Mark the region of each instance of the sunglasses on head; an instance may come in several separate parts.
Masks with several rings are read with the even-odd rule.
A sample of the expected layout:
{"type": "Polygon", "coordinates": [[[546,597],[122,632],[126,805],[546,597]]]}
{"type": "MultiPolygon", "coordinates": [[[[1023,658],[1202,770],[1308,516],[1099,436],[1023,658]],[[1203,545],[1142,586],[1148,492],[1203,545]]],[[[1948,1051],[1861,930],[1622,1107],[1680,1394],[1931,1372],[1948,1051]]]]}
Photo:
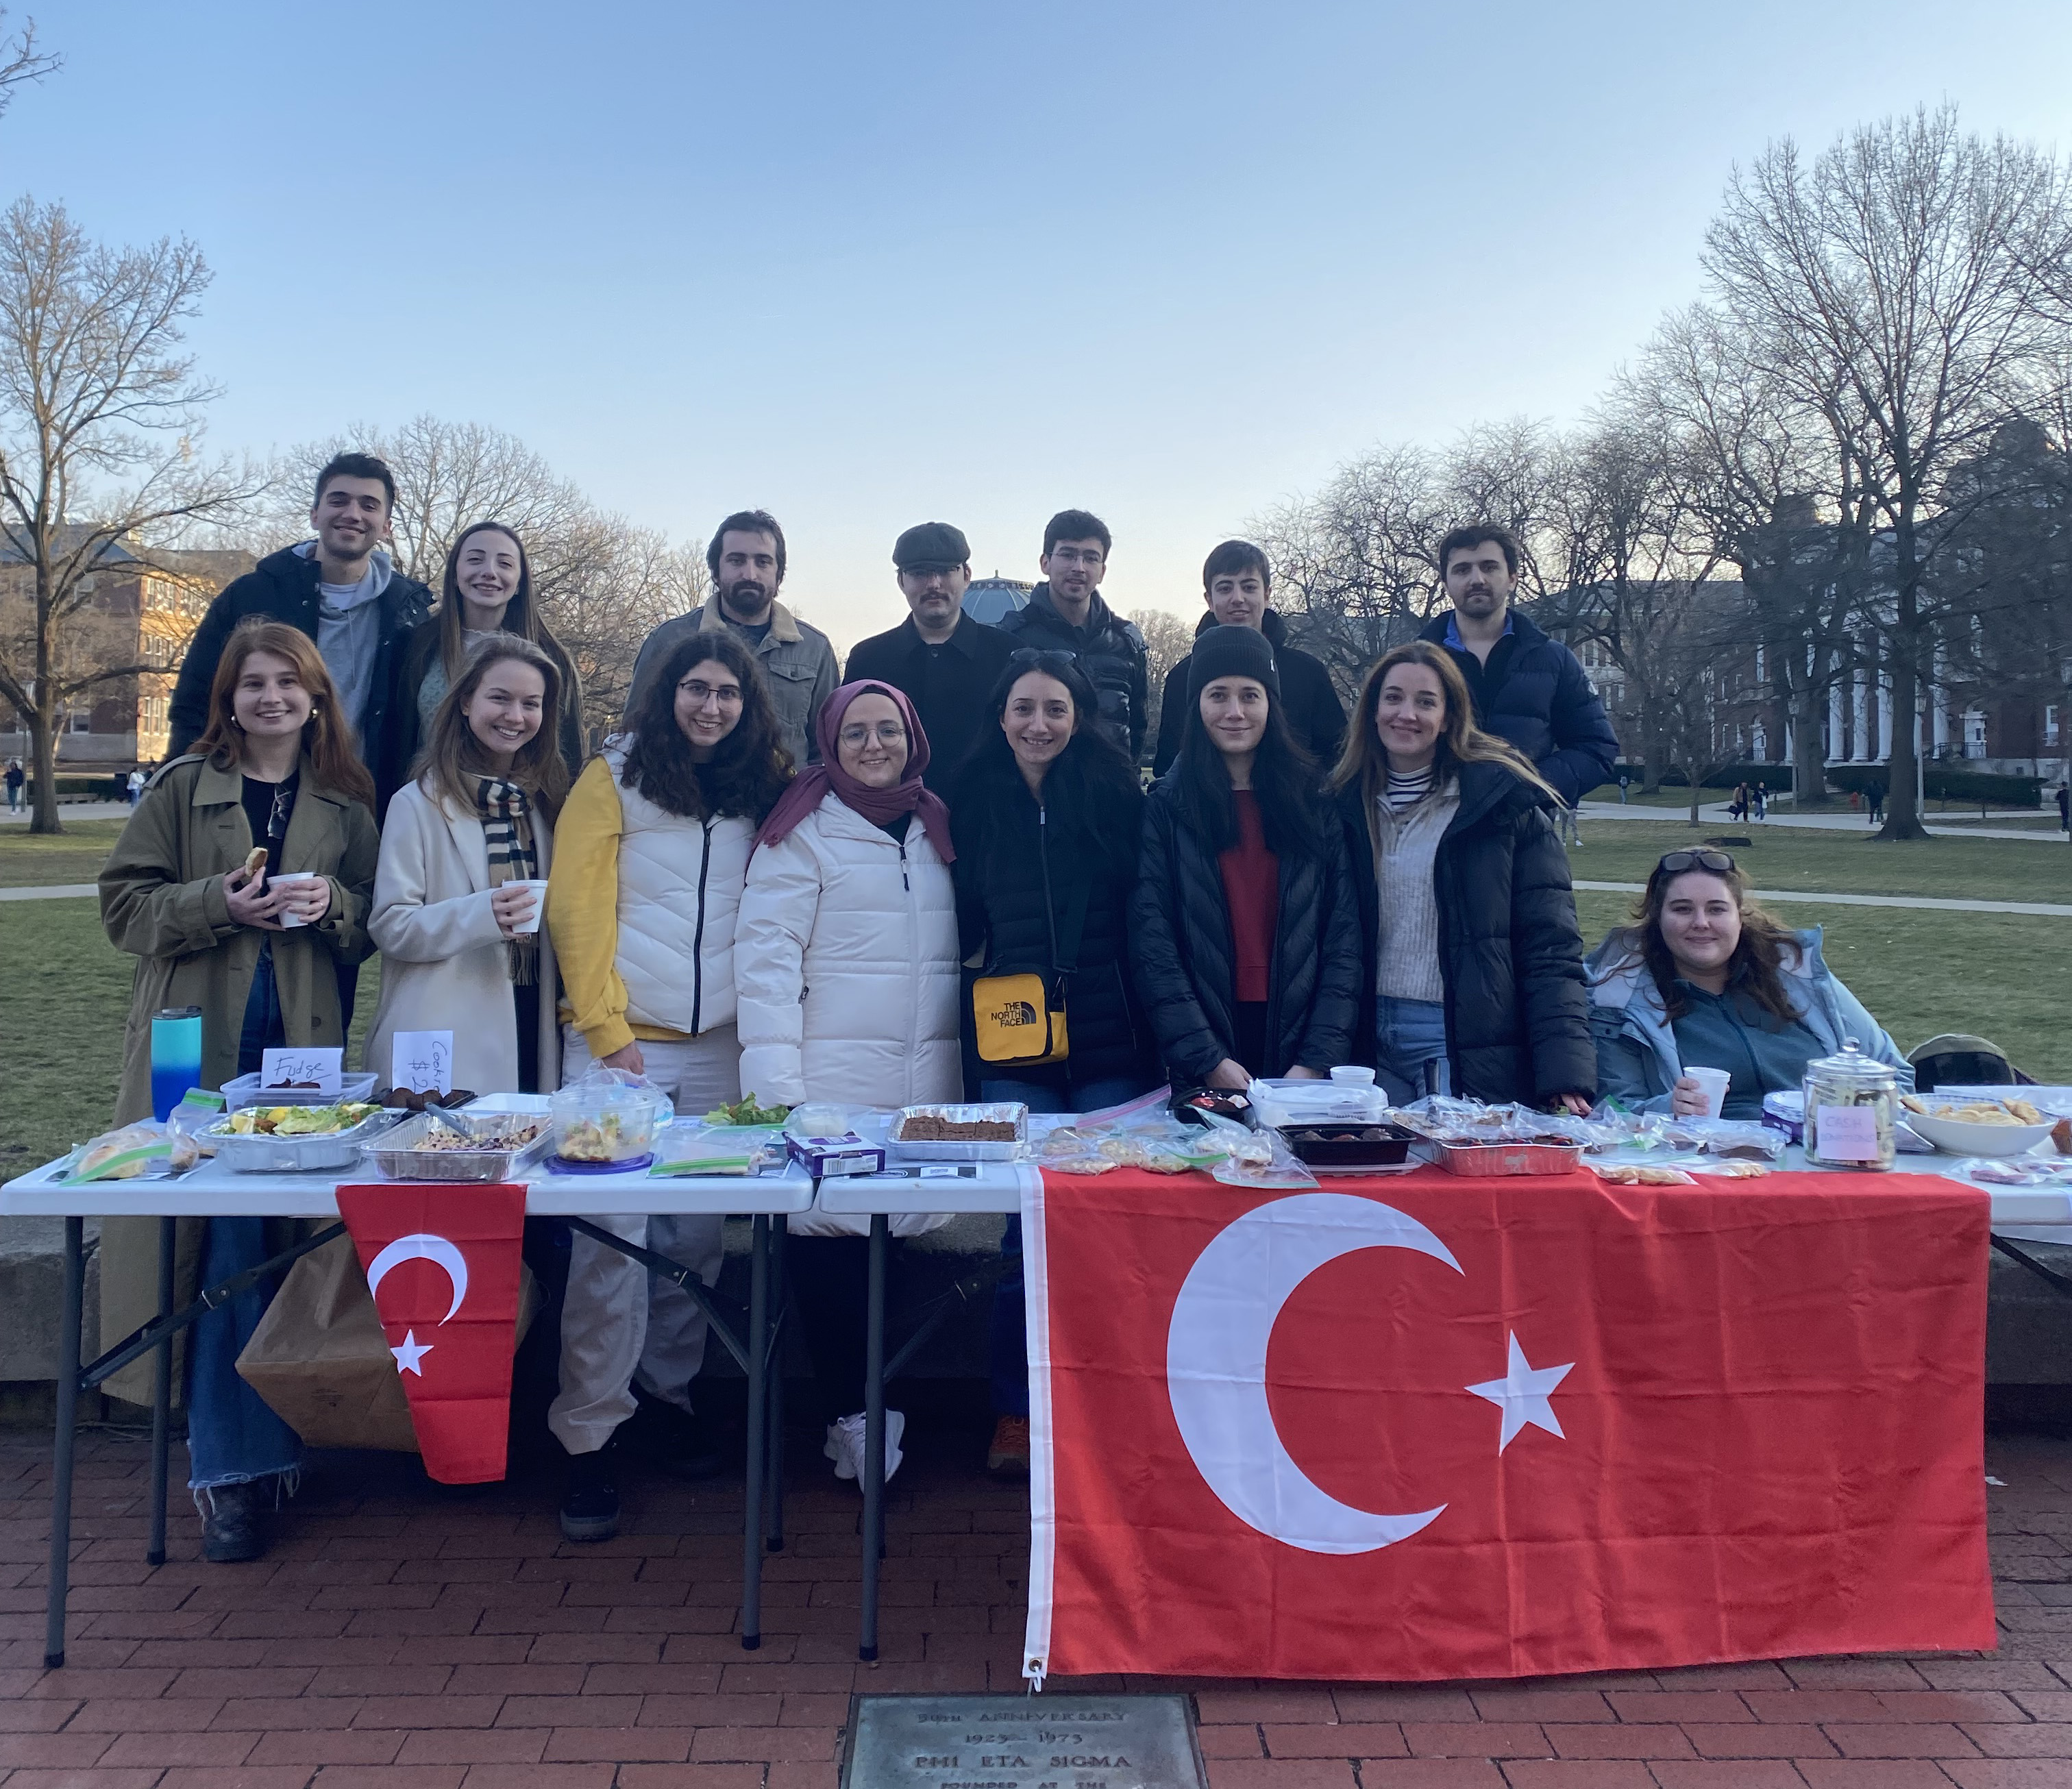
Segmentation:
{"type": "Polygon", "coordinates": [[[1695,870],[1723,874],[1735,870],[1734,859],[1725,852],[1712,849],[1684,849],[1667,853],[1659,861],[1658,872],[1671,875],[1680,874],[1695,870]]]}

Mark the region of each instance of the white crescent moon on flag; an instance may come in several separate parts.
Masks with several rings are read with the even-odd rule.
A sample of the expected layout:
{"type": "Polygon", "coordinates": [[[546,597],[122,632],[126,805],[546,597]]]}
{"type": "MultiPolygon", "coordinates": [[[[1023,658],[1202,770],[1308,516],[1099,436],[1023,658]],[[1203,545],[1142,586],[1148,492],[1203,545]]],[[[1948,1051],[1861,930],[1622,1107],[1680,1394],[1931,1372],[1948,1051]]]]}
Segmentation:
{"type": "Polygon", "coordinates": [[[1294,1195],[1263,1205],[1226,1227],[1210,1244],[1191,1268],[1176,1302],[1169,1331],[1167,1382],[1171,1406],[1189,1453],[1211,1488],[1233,1514],[1262,1534],[1307,1552],[1342,1555],[1373,1551],[1409,1537],[1437,1518],[1445,1504],[1419,1512],[1384,1515],[1358,1509],[1330,1496],[1304,1474],[1281,1443],[1264,1388],[1267,1353],[1272,1328],[1287,1299],[1309,1275],[1342,1255],[1371,1247],[1402,1248],[1428,1255],[1460,1273],[1459,1262],[1429,1229],[1400,1211],[1363,1196],[1320,1191],[1294,1195]]]}
{"type": "Polygon", "coordinates": [[[409,1260],[421,1258],[433,1261],[447,1273],[452,1285],[452,1302],[441,1324],[450,1319],[462,1306],[468,1285],[468,1269],[465,1256],[451,1240],[435,1234],[416,1233],[394,1240],[380,1250],[368,1267],[367,1277],[370,1294],[376,1294],[382,1279],[393,1269],[409,1260]]]}

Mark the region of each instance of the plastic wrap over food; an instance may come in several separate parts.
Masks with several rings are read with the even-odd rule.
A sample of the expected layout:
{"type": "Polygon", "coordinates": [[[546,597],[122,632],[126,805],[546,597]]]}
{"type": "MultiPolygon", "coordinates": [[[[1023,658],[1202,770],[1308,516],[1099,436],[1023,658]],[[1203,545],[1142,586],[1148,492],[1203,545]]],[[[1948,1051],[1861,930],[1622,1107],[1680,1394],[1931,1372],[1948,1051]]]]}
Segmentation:
{"type": "Polygon", "coordinates": [[[2012,1186],[2072,1186],[2072,1160],[2048,1157],[2019,1155],[1971,1158],[1958,1164],[1956,1173],[1980,1185],[2012,1186]]]}

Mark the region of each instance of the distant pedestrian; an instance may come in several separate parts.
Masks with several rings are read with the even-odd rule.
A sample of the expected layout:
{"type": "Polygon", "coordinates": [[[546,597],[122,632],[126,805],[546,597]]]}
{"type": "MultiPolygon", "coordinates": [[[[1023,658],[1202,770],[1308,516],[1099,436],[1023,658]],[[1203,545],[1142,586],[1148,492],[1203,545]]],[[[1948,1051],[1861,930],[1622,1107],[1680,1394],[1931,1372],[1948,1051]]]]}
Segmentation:
{"type": "Polygon", "coordinates": [[[140,767],[133,768],[126,781],[126,792],[128,804],[134,808],[138,801],[146,781],[143,770],[140,767]]]}
{"type": "Polygon", "coordinates": [[[1564,846],[1579,846],[1581,843],[1577,808],[1572,804],[1563,803],[1557,806],[1557,824],[1560,837],[1564,846]]]}
{"type": "Polygon", "coordinates": [[[1769,793],[1766,783],[1759,781],[1755,787],[1753,796],[1755,818],[1759,820],[1766,820],[1769,793]]]}
{"type": "Polygon", "coordinates": [[[1885,792],[1883,784],[1873,784],[1868,791],[1868,823],[1874,825],[1881,825],[1884,819],[1885,792]]]}
{"type": "Polygon", "coordinates": [[[1620,792],[1620,801],[1622,805],[1627,804],[1630,780],[1629,773],[1622,770],[1618,779],[1618,786],[1620,792]]]}
{"type": "MultiPolygon", "coordinates": [[[[6,764],[4,778],[8,808],[10,812],[22,812],[26,775],[19,759],[10,759],[6,764]]],[[[2060,791],[2060,808],[2062,814],[2065,806],[2064,791],[2060,791]]]]}
{"type": "Polygon", "coordinates": [[[1729,818],[1737,821],[1745,821],[1748,816],[1750,797],[1749,785],[1744,781],[1735,785],[1729,806],[1729,818]]]}
{"type": "MultiPolygon", "coordinates": [[[[2056,800],[2060,818],[2061,829],[2072,837],[2072,783],[2061,783],[2056,791],[2056,800]]],[[[10,806],[18,805],[19,765],[17,762],[10,765],[8,775],[10,806]]]]}

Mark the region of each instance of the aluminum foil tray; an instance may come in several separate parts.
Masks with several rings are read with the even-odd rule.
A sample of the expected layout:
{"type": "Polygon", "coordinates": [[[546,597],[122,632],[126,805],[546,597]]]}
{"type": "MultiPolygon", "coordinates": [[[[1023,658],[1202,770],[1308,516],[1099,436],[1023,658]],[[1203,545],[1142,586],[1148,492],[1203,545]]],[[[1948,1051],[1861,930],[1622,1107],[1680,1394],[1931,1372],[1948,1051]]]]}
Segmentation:
{"type": "Polygon", "coordinates": [[[1487,1176],[1525,1175],[1553,1176],[1575,1172],[1581,1166],[1584,1149],[1581,1144],[1494,1142],[1460,1145],[1441,1143],[1432,1145],[1437,1165],[1447,1171],[1462,1175],[1487,1176]]]}
{"type": "Polygon", "coordinates": [[[415,1114],[361,1151],[367,1162],[388,1178],[446,1182],[504,1182],[520,1177],[544,1158],[553,1141],[553,1129],[545,1114],[479,1113],[465,1108],[458,1112],[415,1114]],[[538,1123],[539,1133],[521,1149],[490,1148],[428,1150],[416,1146],[433,1128],[465,1130],[479,1137],[492,1136],[516,1122],[538,1123]]]}
{"type": "Polygon", "coordinates": [[[894,1112],[886,1128],[887,1151],[894,1160],[912,1162],[971,1162],[1014,1161],[1026,1152],[1028,1108],[1022,1102],[983,1104],[939,1104],[909,1106],[894,1112]],[[1014,1129],[1011,1141],[902,1141],[900,1134],[909,1118],[934,1117],[959,1123],[990,1122],[1010,1124],[1014,1129]]]}

